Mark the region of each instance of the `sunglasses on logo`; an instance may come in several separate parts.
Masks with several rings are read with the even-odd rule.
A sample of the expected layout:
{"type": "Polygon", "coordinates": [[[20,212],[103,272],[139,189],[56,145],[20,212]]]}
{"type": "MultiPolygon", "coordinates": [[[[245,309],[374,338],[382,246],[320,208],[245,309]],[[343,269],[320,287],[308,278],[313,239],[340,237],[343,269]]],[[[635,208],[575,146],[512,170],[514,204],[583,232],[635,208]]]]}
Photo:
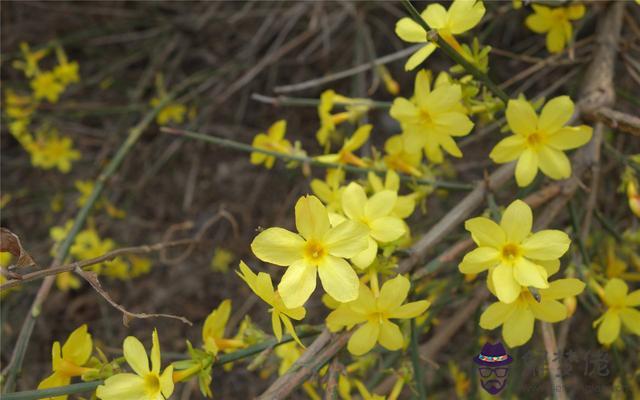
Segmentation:
{"type": "Polygon", "coordinates": [[[479,368],[480,375],[484,378],[486,378],[492,375],[492,373],[496,375],[496,377],[497,377],[501,378],[506,376],[507,374],[508,368],[479,368]]]}

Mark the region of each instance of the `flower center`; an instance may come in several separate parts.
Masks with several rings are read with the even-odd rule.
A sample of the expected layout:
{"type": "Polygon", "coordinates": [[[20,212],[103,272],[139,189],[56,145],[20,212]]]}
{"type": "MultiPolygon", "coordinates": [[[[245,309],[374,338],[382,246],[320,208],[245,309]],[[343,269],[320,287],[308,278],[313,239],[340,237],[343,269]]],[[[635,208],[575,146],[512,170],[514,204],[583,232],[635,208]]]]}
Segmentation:
{"type": "Polygon", "coordinates": [[[428,110],[421,108],[419,112],[419,117],[422,123],[427,124],[432,124],[433,122],[432,118],[428,110]]]}
{"type": "Polygon", "coordinates": [[[507,244],[502,247],[501,255],[502,253],[502,258],[508,261],[512,261],[518,257],[520,256],[520,250],[519,248],[516,244],[510,243],[507,244]]]}
{"type": "Polygon", "coordinates": [[[527,137],[527,142],[530,147],[536,147],[543,143],[543,137],[540,133],[536,132],[534,132],[527,137]]]}
{"type": "Polygon", "coordinates": [[[160,381],[158,375],[154,373],[150,373],[145,376],[144,381],[145,390],[149,393],[154,394],[158,393],[160,390],[160,381]]]}
{"type": "Polygon", "coordinates": [[[313,261],[318,261],[323,258],[326,252],[324,246],[318,242],[313,240],[309,240],[306,244],[304,251],[307,258],[313,261]]]}

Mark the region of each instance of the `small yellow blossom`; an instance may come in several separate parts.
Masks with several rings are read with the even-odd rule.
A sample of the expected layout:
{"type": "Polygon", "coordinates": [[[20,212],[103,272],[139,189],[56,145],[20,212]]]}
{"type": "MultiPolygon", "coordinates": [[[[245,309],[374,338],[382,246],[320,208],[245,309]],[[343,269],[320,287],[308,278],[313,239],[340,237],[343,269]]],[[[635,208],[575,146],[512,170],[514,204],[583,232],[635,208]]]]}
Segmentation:
{"type": "MultiPolygon", "coordinates": [[[[284,139],[286,131],[287,124],[285,120],[280,120],[276,122],[268,129],[267,134],[261,133],[257,134],[254,139],[252,145],[253,147],[265,150],[286,154],[291,154],[293,149],[292,145],[288,140],[284,139]]],[[[271,169],[275,162],[275,157],[267,154],[256,152],[252,152],[250,162],[255,165],[259,165],[264,163],[266,168],[271,169]]]]}
{"type": "Polygon", "coordinates": [[[269,311],[272,315],[272,327],[274,334],[279,342],[282,338],[282,324],[284,324],[286,330],[301,346],[302,344],[296,333],[290,318],[296,320],[301,320],[306,316],[306,311],[304,307],[288,307],[284,304],[279,292],[274,290],[270,275],[262,272],[255,274],[242,260],[239,265],[241,271],[237,273],[247,284],[255,294],[272,307],[269,311]]]}
{"type": "MultiPolygon", "coordinates": [[[[156,121],[158,125],[166,125],[172,122],[179,124],[183,122],[188,108],[184,105],[176,102],[170,102],[159,111],[156,117],[156,121]]],[[[160,98],[154,97],[150,102],[151,107],[157,107],[161,100],[160,98]]]]}
{"type": "Polygon", "coordinates": [[[326,323],[330,330],[334,332],[340,330],[343,326],[350,330],[353,326],[361,324],[350,338],[347,348],[352,355],[362,355],[370,351],[378,341],[386,349],[393,351],[398,350],[404,345],[404,338],[398,326],[388,319],[411,319],[423,314],[430,305],[428,301],[424,300],[403,304],[408,296],[410,285],[409,279],[399,275],[384,283],[377,296],[364,284],[360,285],[359,297],[354,301],[343,304],[335,310],[331,312],[327,318],[326,323]]]}
{"type": "Polygon", "coordinates": [[[245,346],[243,341],[235,339],[229,339],[224,337],[224,333],[231,311],[231,300],[227,299],[222,302],[217,309],[213,310],[206,319],[202,331],[203,348],[210,354],[217,355],[219,351],[223,351],[228,352],[245,346]]]}
{"type": "MultiPolygon", "coordinates": [[[[91,336],[87,331],[87,325],[82,325],[71,333],[61,349],[60,342],[54,341],[52,349],[52,365],[53,373],[38,385],[38,389],[43,389],[69,385],[72,378],[80,376],[95,369],[85,367],[91,356],[93,349],[93,344],[91,336]]],[[[63,395],[50,398],[56,400],[64,400],[69,396],[63,395]]]]}
{"type": "Polygon", "coordinates": [[[67,173],[71,170],[71,162],[80,159],[80,154],[77,150],[73,149],[73,143],[70,137],[60,136],[56,130],[44,131],[46,130],[37,131],[35,140],[27,144],[26,149],[31,154],[31,163],[35,166],[45,169],[57,168],[60,172],[67,173]]]}
{"type": "Polygon", "coordinates": [[[151,259],[134,255],[129,255],[128,257],[130,264],[130,269],[129,274],[131,278],[134,278],[150,272],[152,264],[151,259]]]}
{"type": "Polygon", "coordinates": [[[622,324],[632,333],[640,336],[640,311],[634,308],[640,306],[640,289],[629,293],[629,289],[626,283],[622,279],[614,278],[609,280],[605,286],[603,296],[603,301],[608,308],[606,312],[592,324],[594,327],[598,326],[598,331],[597,336],[600,343],[607,345],[611,344],[619,337],[621,325],[622,324]]]}
{"type": "Polygon", "coordinates": [[[367,163],[361,158],[355,155],[354,152],[365,144],[369,138],[372,127],[370,124],[365,124],[358,128],[349,139],[345,140],[341,149],[335,154],[328,154],[315,157],[322,162],[340,164],[349,164],[361,167],[366,167],[367,163]]]}
{"type": "Polygon", "coordinates": [[[340,212],[341,208],[341,203],[342,193],[344,189],[342,185],[345,177],[345,172],[341,169],[327,169],[325,181],[317,179],[313,179],[310,185],[313,192],[326,206],[329,212],[340,212]]]}
{"type": "Polygon", "coordinates": [[[501,302],[495,302],[484,311],[480,319],[480,326],[484,329],[494,329],[502,325],[502,336],[509,347],[521,346],[529,341],[533,333],[535,319],[552,323],[566,319],[568,315],[566,306],[557,300],[577,295],[583,291],[585,284],[579,280],[570,278],[571,279],[559,279],[550,283],[548,288],[538,290],[539,300],[534,297],[528,288],[522,287],[515,301],[508,304],[501,302]]]}
{"type": "Polygon", "coordinates": [[[442,149],[455,157],[462,157],[462,153],[452,137],[459,137],[468,135],[473,127],[473,123],[465,114],[465,109],[461,102],[462,96],[461,87],[456,84],[442,84],[431,90],[429,75],[426,71],[420,71],[416,77],[413,101],[400,97],[395,99],[390,110],[390,115],[400,122],[403,131],[404,149],[415,149],[424,148],[427,158],[434,163],[441,163],[443,159],[442,149]]]}
{"type": "Polygon", "coordinates": [[[392,215],[396,206],[398,196],[396,192],[391,190],[382,190],[368,198],[362,186],[355,182],[351,182],[345,189],[342,198],[342,209],[348,219],[366,228],[364,236],[367,240],[367,247],[355,255],[351,257],[352,262],[361,269],[368,267],[374,260],[377,254],[379,243],[387,243],[398,239],[407,232],[405,224],[400,218],[392,215]]]}
{"type": "Polygon", "coordinates": [[[298,358],[302,355],[303,351],[296,342],[290,342],[281,345],[275,348],[275,353],[281,361],[278,370],[278,375],[282,375],[289,370],[298,358]]]}
{"type": "Polygon", "coordinates": [[[631,210],[637,217],[640,217],[640,195],[638,192],[636,181],[630,180],[627,185],[627,191],[628,203],[631,210]]]}
{"type": "Polygon", "coordinates": [[[13,63],[14,68],[22,70],[27,78],[30,78],[34,76],[39,73],[39,69],[38,65],[39,61],[47,55],[48,51],[47,49],[43,49],[35,51],[31,50],[29,45],[25,42],[20,42],[20,48],[24,61],[18,60],[13,63]]]}
{"type": "Polygon", "coordinates": [[[533,181],[539,169],[546,175],[555,180],[568,178],[571,174],[571,164],[564,151],[577,148],[590,141],[592,134],[592,128],[585,125],[575,126],[565,126],[574,112],[574,104],[568,96],[561,96],[550,100],[542,109],[539,117],[529,102],[523,99],[511,100],[507,104],[506,118],[513,135],[504,139],[497,144],[490,154],[491,159],[497,163],[505,163],[518,160],[515,173],[517,184],[522,187],[527,186],[533,181]]]}
{"type": "Polygon", "coordinates": [[[470,390],[471,382],[466,373],[459,368],[456,364],[450,361],[448,364],[448,369],[450,374],[454,381],[455,385],[455,391],[457,398],[466,398],[470,390]]]}
{"type": "Polygon", "coordinates": [[[214,255],[210,263],[211,269],[216,272],[226,273],[229,269],[230,264],[232,263],[236,256],[230,251],[221,247],[217,247],[214,252],[214,255]]]}
{"type": "Polygon", "coordinates": [[[58,65],[53,69],[53,73],[58,80],[65,86],[71,83],[79,82],[79,66],[77,62],[69,62],[65,53],[61,46],[56,47],[56,54],[58,61],[58,65]]]}
{"type": "Polygon", "coordinates": [[[333,227],[330,226],[328,211],[316,196],[304,196],[299,199],[295,207],[295,218],[298,234],[279,228],[269,228],[260,233],[251,244],[252,251],[260,260],[274,264],[288,267],[277,288],[287,308],[301,307],[315,290],[317,273],[326,292],[339,301],[344,302],[351,301],[357,298],[359,281],[357,275],[345,258],[351,258],[365,249],[367,245],[365,226],[352,221],[345,221],[333,227]]]}
{"type": "Polygon", "coordinates": [[[174,389],[174,383],[172,379],[173,366],[169,365],[161,374],[161,352],[157,332],[154,328],[152,337],[151,362],[151,369],[149,369],[149,359],[142,343],[136,338],[128,335],[123,344],[124,357],[131,368],[135,373],[120,373],[110,377],[96,389],[96,396],[103,400],[157,400],[170,397],[174,389]]]}
{"type": "Polygon", "coordinates": [[[57,80],[53,72],[46,72],[36,75],[30,83],[35,99],[40,100],[45,98],[51,103],[55,103],[59,100],[60,94],[65,90],[65,86],[57,80]]]}
{"type": "Polygon", "coordinates": [[[402,135],[395,135],[387,139],[384,145],[384,150],[386,154],[384,157],[384,161],[387,167],[396,171],[420,177],[422,174],[419,168],[422,158],[422,150],[413,148],[414,151],[410,151],[408,147],[405,147],[402,135]]]}
{"type": "MultiPolygon", "coordinates": [[[[484,15],[485,9],[482,1],[464,0],[454,0],[448,11],[439,3],[430,4],[420,15],[430,28],[437,31],[438,35],[460,53],[464,54],[461,47],[454,36],[464,33],[477,25],[484,15]]],[[[406,17],[399,20],[396,25],[395,32],[402,40],[411,43],[425,43],[425,45],[415,52],[408,60],[405,65],[405,71],[413,70],[431,55],[437,46],[428,40],[427,33],[422,26],[410,18],[406,17]]]]}
{"type": "Polygon", "coordinates": [[[558,230],[544,230],[531,234],[533,219],[531,208],[521,200],[515,200],[505,210],[499,225],[488,218],[478,217],[465,221],[465,227],[470,233],[478,248],[466,254],[459,266],[459,270],[465,274],[473,274],[489,269],[489,283],[494,287],[500,301],[504,303],[512,303],[520,296],[522,287],[549,288],[548,277],[559,269],[559,259],[569,248],[570,240],[567,234],[558,230]]]}
{"type": "Polygon", "coordinates": [[[372,172],[368,172],[368,180],[375,194],[386,190],[390,190],[398,194],[395,205],[390,215],[402,219],[408,218],[414,211],[416,203],[415,200],[415,196],[411,195],[399,195],[398,193],[400,189],[400,176],[392,170],[388,170],[385,176],[384,184],[378,175],[372,172]]]}
{"type": "MultiPolygon", "coordinates": [[[[73,244],[70,249],[70,254],[81,260],[95,258],[103,255],[115,248],[115,242],[110,239],[106,239],[102,240],[97,232],[93,229],[87,229],[78,233],[73,244]]],[[[100,273],[102,269],[106,264],[104,262],[94,265],[91,267],[95,272],[100,273]]]]}
{"type": "Polygon", "coordinates": [[[4,113],[10,118],[16,120],[26,121],[28,126],[29,119],[35,110],[35,105],[33,100],[30,96],[17,94],[13,90],[7,89],[5,92],[5,102],[4,113]]]}
{"type": "Polygon", "coordinates": [[[57,288],[63,292],[67,292],[73,289],[77,289],[81,286],[81,282],[78,277],[76,277],[71,271],[67,271],[56,275],[56,284],[57,288]]]}
{"type": "Polygon", "coordinates": [[[580,19],[584,16],[585,10],[585,6],[581,4],[572,4],[566,7],[555,7],[553,8],[541,5],[532,4],[535,13],[528,16],[525,21],[526,26],[533,31],[540,34],[546,33],[546,46],[549,52],[554,53],[558,53],[562,51],[567,43],[572,39],[572,26],[571,21],[580,19]]]}
{"type": "Polygon", "coordinates": [[[344,122],[349,121],[355,123],[370,109],[370,101],[367,99],[354,99],[343,96],[336,93],[332,90],[328,90],[321,93],[320,102],[318,106],[318,115],[320,119],[321,126],[317,132],[316,137],[320,145],[329,150],[330,143],[336,132],[336,126],[344,122]],[[346,110],[335,114],[331,114],[334,104],[339,102],[345,106],[346,110]]]}

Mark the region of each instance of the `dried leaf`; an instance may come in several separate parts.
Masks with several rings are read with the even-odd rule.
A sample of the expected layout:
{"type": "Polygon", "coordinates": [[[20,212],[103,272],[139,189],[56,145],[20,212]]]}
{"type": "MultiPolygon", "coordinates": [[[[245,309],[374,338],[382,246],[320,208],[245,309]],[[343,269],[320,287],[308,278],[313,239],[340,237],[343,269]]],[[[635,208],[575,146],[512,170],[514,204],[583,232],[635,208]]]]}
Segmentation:
{"type": "Polygon", "coordinates": [[[9,269],[17,267],[29,267],[27,266],[37,265],[31,257],[22,246],[22,245],[18,236],[6,228],[0,228],[0,252],[8,252],[18,259],[9,269]]]}

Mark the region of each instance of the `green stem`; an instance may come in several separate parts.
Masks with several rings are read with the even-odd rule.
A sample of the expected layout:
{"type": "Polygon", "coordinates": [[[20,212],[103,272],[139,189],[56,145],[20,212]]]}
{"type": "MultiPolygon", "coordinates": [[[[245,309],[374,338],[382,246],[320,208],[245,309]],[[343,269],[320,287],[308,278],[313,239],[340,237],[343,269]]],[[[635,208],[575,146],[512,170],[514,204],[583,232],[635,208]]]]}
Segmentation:
{"type": "MultiPolygon", "coordinates": [[[[52,388],[24,391],[5,394],[2,397],[3,400],[31,400],[93,391],[100,385],[104,383],[103,379],[98,381],[85,382],[52,388]]],[[[275,339],[270,339],[247,348],[223,355],[217,358],[213,365],[222,365],[252,356],[261,352],[268,348],[275,347],[292,341],[293,337],[289,334],[283,336],[280,342],[275,339]]],[[[314,336],[322,331],[316,327],[306,327],[297,331],[298,337],[303,338],[314,336]]]]}
{"type": "MultiPolygon", "coordinates": [[[[162,127],[161,131],[167,133],[202,141],[245,152],[255,152],[260,153],[290,161],[295,161],[319,167],[326,168],[344,169],[344,170],[357,173],[365,173],[373,172],[379,175],[384,175],[386,170],[359,167],[350,165],[324,162],[318,160],[310,157],[290,154],[269,150],[254,147],[250,145],[232,140],[174,128],[162,127]]],[[[459,190],[473,190],[473,185],[456,182],[441,181],[437,180],[415,178],[407,175],[399,174],[401,180],[415,182],[419,184],[431,185],[435,187],[459,190]]]]}
{"type": "MultiPolygon", "coordinates": [[[[476,78],[484,83],[484,85],[506,104],[509,100],[509,96],[501,89],[483,72],[468,61],[450,45],[439,35],[435,35],[433,39],[437,46],[443,50],[448,57],[461,66],[468,72],[476,78]]],[[[409,0],[401,0],[413,20],[417,23],[428,33],[432,30],[424,20],[409,0]]]]}
{"type": "Polygon", "coordinates": [[[418,328],[414,318],[411,321],[411,344],[410,342],[411,359],[413,367],[413,372],[416,388],[418,392],[418,397],[420,400],[424,400],[427,398],[426,393],[426,389],[424,385],[423,379],[424,375],[420,358],[418,343],[418,328]]]}

